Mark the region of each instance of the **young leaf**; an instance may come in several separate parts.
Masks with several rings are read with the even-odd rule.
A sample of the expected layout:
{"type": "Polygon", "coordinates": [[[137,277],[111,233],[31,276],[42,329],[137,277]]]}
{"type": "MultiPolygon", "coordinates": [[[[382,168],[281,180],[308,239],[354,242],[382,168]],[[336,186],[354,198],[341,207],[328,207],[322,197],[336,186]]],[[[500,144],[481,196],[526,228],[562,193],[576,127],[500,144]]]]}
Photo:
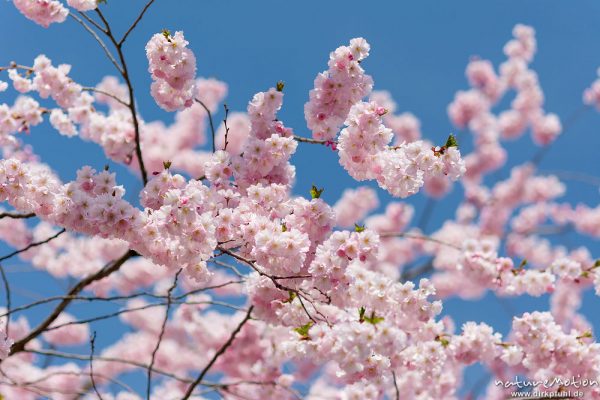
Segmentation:
{"type": "Polygon", "coordinates": [[[447,148],[454,147],[458,147],[458,144],[456,139],[454,135],[452,134],[450,134],[446,142],[445,147],[447,148]]]}
{"type": "Polygon", "coordinates": [[[366,226],[362,225],[355,224],[355,232],[359,232],[359,233],[364,231],[366,226]]]}
{"type": "Polygon", "coordinates": [[[312,185],[312,187],[310,191],[311,197],[313,199],[321,198],[320,197],[321,195],[324,190],[323,188],[319,189],[314,185],[312,185]]]}
{"type": "Polygon", "coordinates": [[[375,325],[379,323],[380,322],[384,321],[384,319],[385,318],[376,316],[375,312],[373,310],[370,317],[364,317],[364,321],[373,325],[375,325]]]}
{"type": "Polygon", "coordinates": [[[276,85],[276,89],[278,92],[282,92],[284,88],[285,85],[283,81],[278,81],[276,85]]]}
{"type": "Polygon", "coordinates": [[[308,323],[297,328],[292,329],[300,335],[300,339],[303,340],[310,340],[310,336],[308,334],[310,329],[313,325],[313,321],[309,321],[308,323]]]}

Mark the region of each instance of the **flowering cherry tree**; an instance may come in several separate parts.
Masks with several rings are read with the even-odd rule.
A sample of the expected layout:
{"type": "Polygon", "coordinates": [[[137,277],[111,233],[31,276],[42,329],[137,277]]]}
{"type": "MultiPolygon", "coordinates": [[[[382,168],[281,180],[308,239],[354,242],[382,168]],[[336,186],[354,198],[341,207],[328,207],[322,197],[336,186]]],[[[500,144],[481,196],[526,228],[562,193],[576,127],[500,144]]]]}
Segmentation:
{"type": "MultiPolygon", "coordinates": [[[[351,38],[329,54],[304,104],[306,127],[290,127],[278,118],[286,90],[281,81],[250,98],[246,112],[225,110],[220,126],[214,118],[227,94],[226,83],[199,77],[194,47],[181,31],[163,30],[146,39],[147,72],[152,78],[151,88],[135,88],[139,97],[149,92],[159,107],[176,115],[172,125],[146,120],[137,105],[123,45],[155,1],[149,0],[124,33],[115,33],[102,9],[113,4],[94,0],[12,0],[24,17],[48,29],[71,18],[92,35],[116,71],[89,87],[70,78],[71,67],[40,54],[34,60],[2,61],[0,90],[20,92],[13,104],[0,103],[0,201],[0,238],[16,250],[0,257],[5,303],[0,316],[0,399],[205,399],[218,397],[226,399],[459,399],[467,366],[480,364],[489,372],[489,384],[480,394],[486,399],[508,399],[516,389],[495,383],[517,376],[532,380],[578,377],[590,381],[600,379],[600,347],[595,341],[591,325],[578,311],[583,292],[591,288],[600,296],[600,264],[585,247],[570,251],[542,238],[544,228],[569,226],[585,236],[600,237],[600,209],[560,201],[567,187],[558,177],[541,173],[537,167],[549,147],[567,126],[544,107],[544,93],[530,64],[537,50],[534,28],[517,24],[504,49],[506,60],[499,65],[474,57],[465,68],[469,89],[458,91],[447,112],[456,129],[473,134],[473,150],[465,154],[458,145],[469,137],[448,133],[446,142],[436,144],[421,137],[419,120],[410,113],[398,113],[390,93],[374,90],[365,59],[379,56],[365,38],[351,38]],[[36,134],[36,126],[47,120],[58,134],[99,144],[108,159],[127,166],[144,184],[134,203],[127,200],[114,172],[81,165],[73,181],[64,182],[23,140],[23,133],[36,134]],[[446,298],[476,299],[487,293],[502,297],[550,295],[550,310],[514,316],[510,333],[504,336],[487,324],[472,320],[457,328],[450,317],[439,317],[446,298]],[[322,187],[294,188],[295,170],[289,159],[296,152],[308,152],[323,145],[356,182],[371,181],[395,198],[381,214],[372,214],[379,205],[378,191],[369,186],[349,187],[335,205],[321,199],[322,187]],[[63,295],[23,304],[14,304],[3,265],[15,256],[70,285],[63,295]],[[455,184],[464,194],[458,209],[429,235],[413,221],[414,208],[402,200],[421,191],[432,199],[443,199],[455,184]],[[528,133],[540,150],[531,160],[512,169],[508,178],[490,185],[486,177],[504,168],[508,157],[502,142],[528,133]],[[98,346],[93,322],[115,318],[128,328],[110,345],[98,346]],[[68,310],[78,303],[120,302],[120,311],[80,318],[68,310]],[[122,377],[133,371],[144,372],[144,391],[130,389],[122,377]],[[27,314],[41,305],[52,304],[51,312],[35,323],[27,314]],[[506,109],[499,109],[505,96],[515,96],[506,109]]],[[[582,93],[585,108],[600,107],[600,78],[582,93]]],[[[600,399],[600,386],[590,384],[579,387],[585,399],[600,399]]],[[[547,389],[562,391],[566,385],[557,381],[547,389]]]]}

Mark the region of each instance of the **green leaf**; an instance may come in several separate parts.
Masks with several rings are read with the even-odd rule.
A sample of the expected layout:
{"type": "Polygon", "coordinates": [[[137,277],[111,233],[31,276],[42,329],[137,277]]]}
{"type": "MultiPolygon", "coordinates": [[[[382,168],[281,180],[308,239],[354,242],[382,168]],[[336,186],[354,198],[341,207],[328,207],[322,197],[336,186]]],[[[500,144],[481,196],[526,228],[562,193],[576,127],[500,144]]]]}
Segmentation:
{"type": "Polygon", "coordinates": [[[454,135],[452,134],[450,134],[446,142],[445,147],[447,148],[454,147],[458,147],[458,144],[456,139],[454,135]]]}
{"type": "Polygon", "coordinates": [[[276,89],[278,92],[282,92],[284,88],[285,84],[283,81],[278,81],[276,85],[276,89]]]}
{"type": "Polygon", "coordinates": [[[292,329],[300,335],[300,339],[303,340],[310,340],[310,336],[308,335],[310,328],[315,324],[311,321],[308,322],[308,323],[297,328],[292,329]]]}
{"type": "Polygon", "coordinates": [[[288,290],[289,298],[286,300],[282,302],[286,303],[292,303],[293,301],[296,297],[296,293],[290,290],[289,292],[288,290]]]}
{"type": "Polygon", "coordinates": [[[167,29],[163,29],[162,32],[162,34],[168,42],[171,42],[171,32],[167,29]]]}
{"type": "Polygon", "coordinates": [[[163,164],[164,169],[168,170],[171,167],[172,163],[171,161],[164,161],[163,164]]]}
{"type": "Polygon", "coordinates": [[[356,224],[354,226],[355,232],[359,232],[359,233],[364,231],[365,230],[365,226],[364,225],[360,225],[356,224]]]}
{"type": "Polygon", "coordinates": [[[286,224],[284,223],[281,224],[282,232],[286,232],[288,230],[286,224]]]}
{"type": "Polygon", "coordinates": [[[446,339],[442,337],[438,337],[439,338],[437,340],[441,343],[443,347],[447,347],[449,344],[449,340],[446,339]]]}
{"type": "Polygon", "coordinates": [[[375,312],[373,310],[370,317],[364,317],[364,321],[373,325],[375,325],[379,323],[380,322],[384,321],[384,318],[382,317],[376,316],[375,312]]]}
{"type": "Polygon", "coordinates": [[[323,188],[319,189],[314,185],[312,185],[312,187],[310,191],[311,198],[314,199],[320,198],[321,195],[324,190],[323,188]]]}

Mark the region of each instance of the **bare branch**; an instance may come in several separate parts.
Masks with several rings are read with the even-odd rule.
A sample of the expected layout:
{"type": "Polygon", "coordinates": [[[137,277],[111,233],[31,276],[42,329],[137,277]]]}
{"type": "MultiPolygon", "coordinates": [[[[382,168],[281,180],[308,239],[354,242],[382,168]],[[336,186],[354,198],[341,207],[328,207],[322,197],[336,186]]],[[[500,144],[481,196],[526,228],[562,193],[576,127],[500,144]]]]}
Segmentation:
{"type": "Polygon", "coordinates": [[[129,108],[129,104],[116,96],[112,94],[102,90],[92,87],[82,87],[82,90],[87,91],[103,94],[104,95],[112,98],[121,104],[129,108]]]}
{"type": "Polygon", "coordinates": [[[181,400],[187,400],[192,394],[196,386],[201,383],[202,380],[208,371],[222,354],[230,347],[234,340],[236,336],[241,330],[242,328],[251,317],[251,313],[253,310],[254,306],[250,306],[246,315],[231,334],[228,340],[221,347],[215,354],[206,367],[202,370],[200,374],[192,384],[188,388],[185,394],[181,400]]]}
{"type": "Polygon", "coordinates": [[[141,148],[140,127],[136,109],[133,85],[132,84],[129,74],[123,51],[120,45],[116,40],[111,30],[108,22],[100,10],[97,7],[95,10],[103,22],[106,28],[106,34],[116,49],[122,66],[121,74],[127,86],[129,94],[129,102],[128,106],[131,112],[132,119],[135,133],[135,150],[144,186],[148,181],[147,172],[144,163],[141,148]]]}
{"type": "Polygon", "coordinates": [[[45,244],[58,237],[66,231],[65,227],[59,231],[59,232],[52,236],[42,241],[30,243],[29,245],[21,249],[15,251],[5,256],[1,257],[0,258],[0,262],[10,258],[16,255],[26,251],[32,248],[45,244]]]}
{"type": "MultiPolygon", "coordinates": [[[[5,292],[6,305],[7,309],[11,309],[11,297],[10,286],[7,278],[5,272],[4,268],[0,263],[0,272],[3,283],[4,284],[5,292]]],[[[9,331],[10,319],[8,316],[6,319],[5,332],[7,336],[9,335],[9,331]]]]}
{"type": "Polygon", "coordinates": [[[197,98],[193,99],[203,107],[207,114],[209,118],[209,122],[212,136],[212,150],[213,154],[216,150],[215,137],[215,131],[212,114],[208,107],[200,100],[197,98]]]}
{"type": "Polygon", "coordinates": [[[2,212],[4,213],[0,213],[0,219],[4,218],[21,219],[26,219],[31,218],[36,216],[36,214],[34,213],[24,213],[6,212],[2,212]]]}
{"type": "Polygon", "coordinates": [[[225,129],[224,143],[224,147],[223,150],[226,150],[229,142],[228,141],[228,136],[230,129],[227,123],[228,119],[229,111],[227,104],[223,104],[224,109],[225,113],[225,118],[224,116],[223,122],[225,129]]]}
{"type": "Polygon", "coordinates": [[[180,269],[175,275],[173,285],[168,289],[167,296],[167,304],[165,314],[157,342],[151,356],[151,362],[150,362],[147,374],[147,381],[146,398],[150,400],[151,383],[152,373],[152,368],[154,365],[156,355],[160,347],[165,331],[166,326],[168,319],[172,301],[171,297],[172,291],[176,288],[179,275],[183,271],[180,269]]]}
{"type": "Polygon", "coordinates": [[[99,30],[104,33],[106,33],[106,30],[103,28],[95,21],[91,18],[85,13],[80,11],[78,11],[78,13],[81,17],[85,19],[91,24],[99,30]]]}
{"type": "Polygon", "coordinates": [[[118,47],[121,47],[127,38],[130,33],[132,32],[143,17],[145,13],[155,0],[150,0],[145,6],[142,10],[141,12],[133,23],[126,32],[120,41],[117,43],[118,47]]]}
{"type": "Polygon", "coordinates": [[[397,237],[410,239],[427,241],[453,248],[457,250],[461,250],[461,247],[448,242],[443,241],[435,238],[423,235],[418,235],[402,232],[384,232],[379,234],[381,238],[397,237]]]}
{"type": "Polygon", "coordinates": [[[69,13],[69,15],[84,27],[94,38],[100,45],[109,59],[118,71],[122,74],[124,73],[122,68],[118,64],[116,60],[112,54],[111,54],[106,45],[94,30],[89,27],[83,20],[72,13],[69,13]]]}
{"type": "Polygon", "coordinates": [[[92,386],[96,394],[100,400],[104,400],[103,399],[97,388],[94,377],[93,370],[93,358],[95,349],[95,345],[96,331],[94,331],[92,336],[90,340],[90,346],[91,346],[89,362],[90,364],[90,378],[92,386]]]}
{"type": "MultiPolygon", "coordinates": [[[[138,254],[134,251],[130,250],[113,263],[108,265],[97,272],[79,281],[67,294],[71,296],[75,296],[83,290],[90,284],[96,281],[103,279],[119,269],[124,263],[132,257],[138,254]]],[[[23,338],[13,344],[9,357],[24,350],[26,344],[41,334],[44,330],[50,326],[62,312],[71,302],[71,299],[64,299],[43,322],[42,322],[27,335],[23,338]]]]}
{"type": "Polygon", "coordinates": [[[325,140],[313,139],[295,135],[293,137],[296,141],[304,143],[314,144],[318,144],[328,146],[337,144],[336,143],[336,142],[325,140]]]}

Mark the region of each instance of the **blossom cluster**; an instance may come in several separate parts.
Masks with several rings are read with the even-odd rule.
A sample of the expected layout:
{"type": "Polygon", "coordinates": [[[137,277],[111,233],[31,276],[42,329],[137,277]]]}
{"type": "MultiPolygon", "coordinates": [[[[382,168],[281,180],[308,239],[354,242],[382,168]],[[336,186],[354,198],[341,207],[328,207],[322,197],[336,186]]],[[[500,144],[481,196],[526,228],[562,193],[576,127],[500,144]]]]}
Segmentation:
{"type": "MultiPolygon", "coordinates": [[[[277,117],[283,103],[283,83],[253,96],[245,113],[225,111],[225,122],[216,128],[211,120],[229,90],[222,81],[196,78],[196,60],[181,32],[154,34],[146,46],[153,97],[164,110],[177,111],[171,126],[136,115],[130,80],[106,77],[94,88],[86,88],[69,78],[70,65],[54,66],[46,56],[38,56],[31,68],[12,63],[7,74],[19,95],[11,106],[0,103],[0,200],[11,206],[0,210],[0,240],[20,250],[13,254],[56,279],[76,279],[70,295],[0,310],[0,397],[30,400],[37,398],[139,400],[140,396],[113,388],[120,376],[141,369],[148,372],[148,399],[203,398],[192,382],[218,391],[226,399],[385,399],[458,399],[465,369],[478,362],[492,375],[484,399],[505,399],[511,392],[492,383],[520,374],[536,380],[572,375],[594,379],[600,375],[600,345],[594,341],[593,326],[579,311],[585,291],[592,288],[600,295],[600,264],[585,247],[570,248],[544,238],[544,229],[571,229],[577,233],[600,238],[600,208],[559,201],[567,187],[557,176],[537,174],[533,163],[515,166],[508,177],[489,185],[485,175],[499,168],[507,158],[500,139],[516,138],[530,127],[536,144],[547,145],[561,132],[560,120],[543,109],[544,98],[536,75],[529,67],[537,47],[533,29],[518,24],[504,50],[508,59],[496,72],[490,62],[474,58],[466,69],[471,90],[458,93],[447,111],[453,123],[475,133],[475,149],[463,159],[453,135],[440,147],[421,139],[420,121],[410,113],[395,114],[397,107],[388,92],[372,92],[373,81],[361,67],[371,48],[361,37],[331,52],[328,70],[318,75],[304,113],[314,139],[300,138],[277,117]],[[434,231],[427,229],[427,210],[414,222],[415,207],[404,201],[390,201],[380,213],[378,191],[366,186],[345,190],[333,207],[321,196],[323,188],[294,192],[296,171],[290,160],[302,142],[325,144],[339,151],[339,162],[356,181],[372,180],[395,197],[406,198],[422,189],[431,197],[444,198],[452,182],[462,178],[464,195],[454,215],[434,231]],[[129,199],[112,171],[81,167],[74,180],[64,183],[16,134],[38,126],[46,115],[58,133],[100,143],[109,158],[127,164],[135,171],[145,165],[150,177],[138,194],[139,204],[129,199]],[[470,321],[457,328],[451,316],[443,314],[443,298],[478,299],[489,291],[501,297],[548,295],[550,312],[515,313],[510,332],[504,336],[485,323],[470,321]],[[108,346],[94,348],[96,321],[116,317],[128,331],[108,346]],[[39,331],[20,312],[57,299],[60,303],[39,331]],[[83,317],[96,310],[64,307],[78,301],[122,302],[115,313],[83,317]],[[89,345],[92,353],[71,356],[87,363],[43,363],[49,357],[89,345]],[[491,110],[512,89],[517,94],[509,109],[495,116],[491,110]],[[56,108],[44,107],[28,93],[54,101],[56,108]],[[205,150],[208,123],[213,133],[212,151],[205,150]]],[[[53,0],[13,1],[28,18],[46,26],[62,18],[64,6],[53,0]]],[[[84,13],[99,5],[93,0],[68,0],[69,5],[84,13]]],[[[587,104],[597,104],[596,83],[583,95],[587,104]]],[[[600,399],[600,388],[584,388],[586,398],[600,399]]]]}
{"type": "Polygon", "coordinates": [[[151,87],[151,93],[158,105],[167,111],[173,111],[192,106],[194,96],[196,65],[196,59],[193,52],[186,46],[190,43],[184,39],[183,32],[178,31],[173,35],[167,30],[152,36],[146,46],[146,53],[149,64],[149,70],[154,81],[151,87]]]}
{"type": "Polygon", "coordinates": [[[375,103],[360,102],[352,106],[345,123],[347,127],[341,132],[338,145],[340,157],[340,163],[356,180],[376,179],[380,186],[394,196],[403,198],[417,193],[424,184],[426,180],[447,177],[456,181],[465,171],[464,163],[456,146],[446,146],[442,149],[429,146],[424,141],[417,141],[392,147],[387,146],[392,138],[392,131],[382,124],[381,118],[387,111],[375,103]]]}
{"type": "Polygon", "coordinates": [[[353,38],[347,46],[341,46],[331,53],[328,64],[329,69],[316,77],[314,84],[315,88],[310,91],[310,100],[305,104],[304,111],[307,124],[312,133],[314,138],[322,140],[333,140],[339,131],[352,105],[368,95],[373,85],[372,77],[366,75],[359,63],[369,55],[370,46],[364,38],[353,38]]]}

